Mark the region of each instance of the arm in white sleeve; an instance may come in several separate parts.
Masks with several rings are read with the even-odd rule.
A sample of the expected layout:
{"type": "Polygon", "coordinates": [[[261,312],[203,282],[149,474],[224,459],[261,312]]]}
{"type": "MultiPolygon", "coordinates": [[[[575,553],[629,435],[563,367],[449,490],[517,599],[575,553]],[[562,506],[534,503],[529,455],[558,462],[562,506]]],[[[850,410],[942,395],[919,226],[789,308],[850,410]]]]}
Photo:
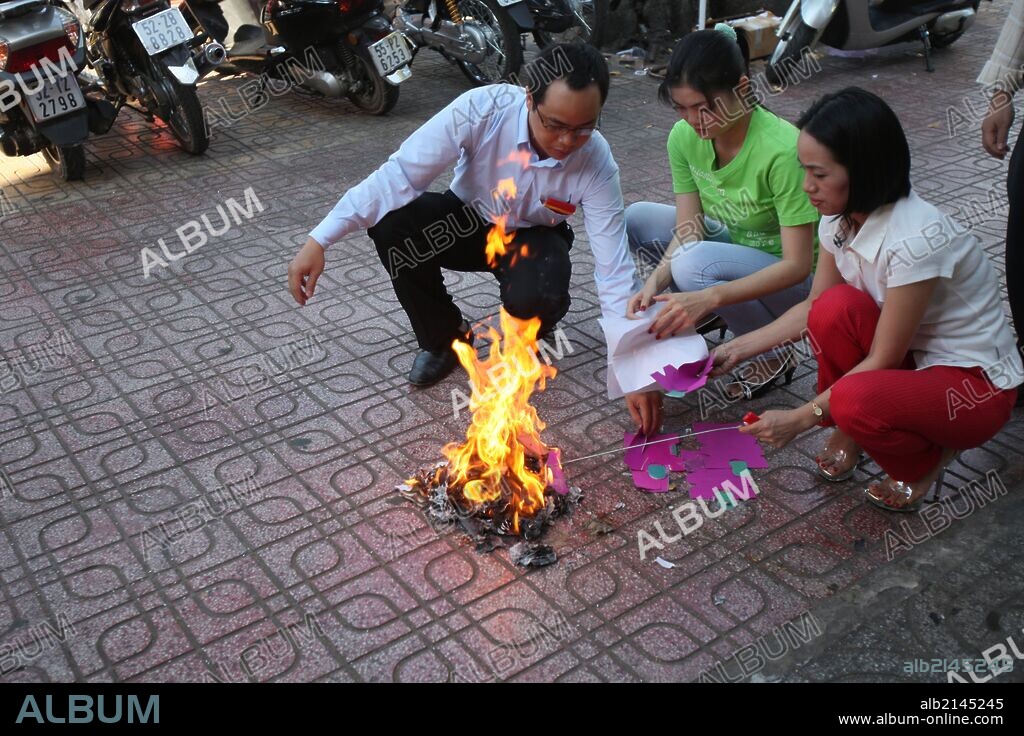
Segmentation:
{"type": "Polygon", "coordinates": [[[324,220],[309,235],[325,248],[349,234],[375,225],[388,213],[407,204],[424,192],[436,178],[456,162],[464,148],[471,149],[475,132],[488,121],[493,103],[490,95],[480,93],[484,87],[463,94],[431,118],[407,138],[396,152],[379,168],[360,183],[348,190],[324,220]]]}
{"type": "Polygon", "coordinates": [[[625,317],[628,299],[639,288],[639,283],[635,281],[635,264],[630,255],[625,229],[624,206],[620,183],[618,167],[609,155],[608,161],[588,188],[582,203],[585,227],[595,260],[595,279],[602,311],[604,316],[625,317]]]}
{"type": "Polygon", "coordinates": [[[1008,91],[1013,94],[1020,83],[1024,64],[1024,0],[1014,0],[992,53],[977,80],[978,84],[993,85],[998,82],[1003,82],[1008,91]]]}

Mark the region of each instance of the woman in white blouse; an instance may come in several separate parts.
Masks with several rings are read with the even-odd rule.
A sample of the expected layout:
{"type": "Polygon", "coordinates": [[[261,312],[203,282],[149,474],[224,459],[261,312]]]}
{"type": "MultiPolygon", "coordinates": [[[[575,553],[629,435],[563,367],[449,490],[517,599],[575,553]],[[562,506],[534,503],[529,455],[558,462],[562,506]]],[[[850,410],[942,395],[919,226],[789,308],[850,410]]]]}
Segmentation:
{"type": "Polygon", "coordinates": [[[995,435],[1009,418],[1024,370],[1000,300],[997,276],[976,238],[910,189],[910,151],[898,118],[882,99],[854,86],[821,98],[799,120],[798,156],[805,171],[804,190],[823,217],[819,229],[821,248],[810,296],[771,324],[726,343],[715,351],[716,373],[729,372],[739,361],[807,333],[819,364],[818,396],[796,410],[763,412],[761,420],[742,429],[778,448],[817,424],[836,427],[817,459],[820,475],[833,482],[851,477],[864,451],[888,474],[865,490],[868,501],[889,510],[916,511],[933,483],[941,488],[942,472],[959,451],[980,445],[995,435]]]}

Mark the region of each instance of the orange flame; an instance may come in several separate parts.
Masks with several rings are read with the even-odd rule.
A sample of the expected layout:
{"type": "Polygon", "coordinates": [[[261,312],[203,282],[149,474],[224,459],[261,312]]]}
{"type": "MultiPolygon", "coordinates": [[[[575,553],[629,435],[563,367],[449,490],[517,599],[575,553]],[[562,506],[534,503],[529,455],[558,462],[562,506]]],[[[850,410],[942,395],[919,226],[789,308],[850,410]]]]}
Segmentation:
{"type": "MultiPolygon", "coordinates": [[[[506,233],[507,214],[496,215],[494,225],[488,233],[485,249],[488,265],[493,268],[497,266],[498,258],[505,255],[507,251],[506,246],[513,240],[515,233],[514,229],[511,233],[506,233]]],[[[507,199],[515,197],[517,192],[514,180],[510,178],[499,180],[496,192],[507,199]]]]}
{"type": "Polygon", "coordinates": [[[513,511],[513,532],[519,534],[519,518],[533,516],[545,506],[544,491],[551,479],[551,470],[542,464],[540,475],[525,467],[528,454],[543,462],[548,450],[538,434],[546,427],[529,401],[535,388],[544,389],[546,380],[555,376],[558,370],[540,361],[536,354],[536,339],[541,323],[539,317],[520,321],[502,309],[500,313],[501,337],[492,327],[487,330],[492,341],[487,359],[481,361],[472,347],[461,341],[453,341],[453,349],[470,377],[473,393],[470,399],[472,418],[464,444],[450,443],[442,449],[449,463],[449,483],[461,485],[463,494],[471,502],[482,504],[497,500],[507,490],[513,511]]]}
{"type": "Polygon", "coordinates": [[[530,163],[531,155],[528,150],[518,149],[511,153],[506,158],[499,161],[499,165],[510,163],[518,163],[524,170],[528,168],[530,163]]]}

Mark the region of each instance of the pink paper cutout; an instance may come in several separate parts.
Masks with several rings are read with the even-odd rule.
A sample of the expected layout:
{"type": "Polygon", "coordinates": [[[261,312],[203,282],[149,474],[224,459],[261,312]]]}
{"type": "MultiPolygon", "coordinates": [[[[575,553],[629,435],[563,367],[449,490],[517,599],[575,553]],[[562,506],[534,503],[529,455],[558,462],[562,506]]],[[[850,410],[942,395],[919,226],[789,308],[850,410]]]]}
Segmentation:
{"type": "Polygon", "coordinates": [[[713,366],[713,357],[709,355],[707,359],[683,364],[678,366],[666,365],[660,372],[656,371],[652,374],[652,378],[660,385],[668,391],[674,391],[691,392],[704,386],[708,380],[708,376],[713,366]]]}
{"type": "Polygon", "coordinates": [[[686,480],[689,485],[689,494],[691,498],[696,499],[702,498],[710,500],[715,498],[714,489],[719,486],[728,475],[724,474],[722,470],[718,469],[699,469],[687,473],[686,480]]]}
{"type": "Polygon", "coordinates": [[[631,470],[635,485],[640,489],[652,492],[666,492],[670,485],[669,478],[652,479],[646,469],[652,464],[664,465],[670,471],[685,472],[691,498],[715,499],[715,492],[725,480],[735,480],[731,462],[744,461],[748,468],[768,468],[762,449],[754,436],[741,434],[735,424],[694,423],[693,435],[713,429],[726,429],[701,435],[695,438],[701,446],[697,451],[680,447],[678,434],[662,434],[645,437],[637,433],[624,433],[624,446],[628,448],[624,456],[627,467],[631,470]]]}
{"type": "Polygon", "coordinates": [[[569,487],[562,468],[559,449],[552,449],[548,454],[546,460],[547,467],[551,469],[552,473],[551,487],[561,495],[565,495],[569,493],[569,487]]]}
{"type": "MultiPolygon", "coordinates": [[[[687,463],[687,480],[691,498],[715,499],[714,491],[727,479],[731,481],[735,478],[731,463],[735,461],[744,461],[748,468],[765,468],[769,467],[763,455],[763,450],[754,436],[742,434],[736,429],[708,433],[700,436],[701,449],[699,454],[687,463]]],[[[707,430],[736,426],[731,424],[695,423],[693,429],[694,434],[707,430]]]]}
{"type": "Polygon", "coordinates": [[[706,458],[700,450],[683,450],[684,468],[682,469],[688,473],[703,469],[705,465],[706,458]]]}
{"type": "Polygon", "coordinates": [[[672,452],[673,447],[678,448],[679,434],[661,434],[645,437],[638,433],[624,433],[624,447],[629,447],[625,454],[624,459],[626,466],[633,470],[644,470],[649,464],[658,464],[666,466],[669,470],[678,471],[684,470],[685,457],[672,452]]]}
{"type": "MultiPolygon", "coordinates": [[[[737,431],[727,431],[711,432],[700,437],[701,453],[706,456],[704,467],[731,470],[730,461],[741,460],[747,463],[748,468],[769,468],[768,463],[764,457],[762,448],[754,436],[741,433],[737,431]]],[[[696,434],[705,430],[736,426],[728,424],[695,423],[692,430],[696,434]]]]}
{"type": "MultiPolygon", "coordinates": [[[[628,468],[638,470],[644,466],[645,459],[644,454],[646,447],[642,447],[643,443],[650,441],[647,438],[639,433],[632,433],[626,432],[624,436],[623,448],[627,448],[624,455],[624,462],[628,468]]],[[[660,435],[656,435],[650,439],[657,439],[663,437],[660,435]]]]}
{"type": "Polygon", "coordinates": [[[659,493],[668,491],[670,483],[668,476],[660,479],[651,478],[646,470],[642,470],[632,469],[632,474],[634,483],[638,489],[650,492],[657,492],[659,493]]]}

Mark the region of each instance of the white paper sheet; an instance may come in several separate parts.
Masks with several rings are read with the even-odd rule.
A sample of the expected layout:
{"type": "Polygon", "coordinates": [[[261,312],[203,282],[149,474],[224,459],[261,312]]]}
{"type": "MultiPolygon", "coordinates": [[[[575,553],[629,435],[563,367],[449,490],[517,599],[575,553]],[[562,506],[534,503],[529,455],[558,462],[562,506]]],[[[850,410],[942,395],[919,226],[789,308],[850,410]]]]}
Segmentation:
{"type": "Polygon", "coordinates": [[[691,328],[684,334],[660,340],[646,331],[664,304],[659,302],[649,307],[640,319],[629,319],[625,317],[604,317],[599,320],[607,341],[609,360],[608,383],[608,394],[611,399],[621,398],[625,393],[643,390],[660,390],[660,386],[652,379],[652,374],[670,364],[675,365],[706,359],[708,354],[706,341],[691,328]]]}

